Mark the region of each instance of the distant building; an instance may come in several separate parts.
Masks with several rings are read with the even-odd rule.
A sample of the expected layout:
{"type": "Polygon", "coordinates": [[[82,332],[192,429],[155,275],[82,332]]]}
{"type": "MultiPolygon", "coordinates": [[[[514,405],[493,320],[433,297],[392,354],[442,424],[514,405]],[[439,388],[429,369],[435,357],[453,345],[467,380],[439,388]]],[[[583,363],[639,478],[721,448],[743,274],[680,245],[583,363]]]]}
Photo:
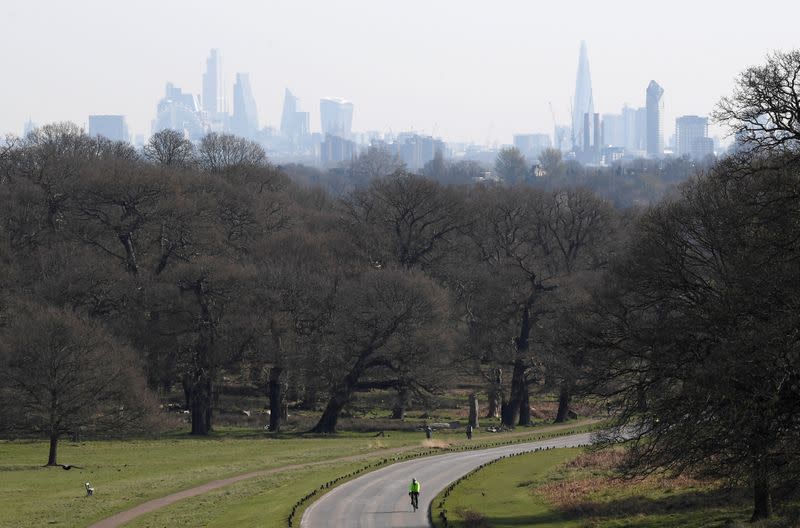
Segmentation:
{"type": "Polygon", "coordinates": [[[322,98],[320,101],[320,108],[321,126],[323,135],[330,135],[337,136],[341,138],[350,138],[352,130],[352,120],[354,107],[352,103],[339,98],[322,98]]]}
{"type": "Polygon", "coordinates": [[[627,129],[624,114],[603,114],[602,119],[602,147],[626,147],[627,139],[627,129]]]}
{"type": "Polygon", "coordinates": [[[231,131],[235,134],[247,138],[254,139],[259,129],[256,103],[255,102],[249,80],[249,75],[245,73],[237,73],[233,94],[233,114],[231,118],[231,131]]]}
{"type": "Polygon", "coordinates": [[[198,96],[184,92],[170,83],[167,83],[164,97],[159,102],[157,106],[157,114],[152,128],[154,133],[165,129],[171,129],[181,131],[189,138],[193,140],[198,140],[207,133],[209,126],[206,113],[201,111],[198,96]]]}
{"type": "Polygon", "coordinates": [[[206,70],[203,75],[202,84],[202,109],[207,112],[210,116],[214,116],[219,113],[226,113],[228,109],[224,89],[224,81],[222,73],[222,57],[219,49],[211,49],[206,62],[206,70]]]}
{"type": "Polygon", "coordinates": [[[513,136],[513,144],[524,156],[530,160],[534,160],[546,149],[551,148],[551,137],[547,134],[535,133],[533,134],[517,134],[513,136]]]}
{"type": "Polygon", "coordinates": [[[38,125],[29,118],[24,124],[23,133],[24,136],[26,136],[31,132],[37,128],[38,128],[38,125]]]}
{"type": "Polygon", "coordinates": [[[397,151],[396,153],[409,169],[413,170],[417,170],[422,168],[435,157],[437,151],[444,153],[446,148],[444,142],[429,136],[422,136],[415,134],[399,134],[394,144],[397,151]]]}
{"type": "Polygon", "coordinates": [[[573,146],[571,141],[570,134],[571,130],[569,126],[554,125],[554,147],[562,151],[569,151],[573,146]]]}
{"type": "Polygon", "coordinates": [[[101,136],[114,141],[118,141],[129,142],[129,136],[128,129],[124,115],[89,115],[89,136],[101,136]]]}
{"type": "Polygon", "coordinates": [[[594,113],[591,78],[589,67],[587,47],[585,41],[581,41],[574,99],[572,121],[572,131],[573,149],[578,150],[592,143],[591,138],[585,138],[584,136],[587,129],[584,119],[586,115],[592,116],[594,113]]]}
{"type": "Polygon", "coordinates": [[[299,111],[299,99],[292,94],[286,87],[280,129],[281,134],[292,143],[297,143],[300,139],[309,135],[309,113],[299,111]]]}
{"type": "Polygon", "coordinates": [[[645,152],[647,149],[647,107],[640,107],[635,112],[635,132],[634,137],[635,141],[635,150],[645,152]]]}
{"type": "Polygon", "coordinates": [[[663,118],[664,104],[662,99],[664,91],[662,87],[655,81],[651,80],[646,91],[647,131],[647,156],[653,158],[659,158],[663,156],[664,146],[663,123],[663,118]]]}
{"type": "Polygon", "coordinates": [[[327,135],[324,140],[320,144],[320,161],[323,166],[339,163],[352,160],[356,155],[356,144],[352,141],[333,135],[327,135]]]}
{"type": "Polygon", "coordinates": [[[713,153],[714,143],[712,139],[708,138],[708,118],[691,115],[676,118],[675,139],[676,154],[679,156],[688,156],[694,159],[701,159],[713,153]]]}

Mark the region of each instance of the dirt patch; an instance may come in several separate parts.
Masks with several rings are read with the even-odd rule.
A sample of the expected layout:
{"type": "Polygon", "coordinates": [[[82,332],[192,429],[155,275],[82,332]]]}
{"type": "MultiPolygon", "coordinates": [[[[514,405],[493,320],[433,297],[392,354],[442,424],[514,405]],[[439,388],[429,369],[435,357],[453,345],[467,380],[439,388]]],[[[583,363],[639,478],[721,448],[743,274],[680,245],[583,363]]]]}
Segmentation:
{"type": "Polygon", "coordinates": [[[426,448],[431,448],[444,449],[450,447],[450,443],[442,440],[432,439],[427,439],[422,442],[422,446],[426,448]]]}

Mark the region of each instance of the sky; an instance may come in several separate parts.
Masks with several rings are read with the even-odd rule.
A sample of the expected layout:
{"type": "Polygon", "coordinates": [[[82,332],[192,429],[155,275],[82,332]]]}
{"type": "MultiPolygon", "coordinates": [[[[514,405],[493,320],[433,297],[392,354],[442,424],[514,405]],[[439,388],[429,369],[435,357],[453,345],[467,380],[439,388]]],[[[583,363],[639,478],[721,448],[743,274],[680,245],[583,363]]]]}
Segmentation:
{"type": "Polygon", "coordinates": [[[569,122],[581,39],[587,42],[595,106],[599,113],[618,113],[623,105],[644,106],[646,85],[654,78],[665,90],[665,138],[674,133],[674,118],[686,114],[707,115],[723,95],[731,94],[737,74],[748,66],[761,64],[769,51],[800,48],[800,35],[793,29],[800,16],[800,1],[676,0],[660,3],[641,0],[478,1],[466,0],[216,0],[1,0],[0,11],[0,133],[21,134],[26,120],[41,124],[67,120],[86,126],[90,114],[125,114],[131,133],[147,136],[166,82],[199,95],[208,51],[219,47],[230,100],[236,72],[249,72],[261,126],[279,127],[285,87],[300,98],[302,110],[311,112],[311,131],[319,131],[319,99],[330,95],[354,102],[353,130],[397,133],[411,130],[447,139],[493,145],[512,143],[513,133],[552,132],[554,117],[561,125],[569,122]]]}

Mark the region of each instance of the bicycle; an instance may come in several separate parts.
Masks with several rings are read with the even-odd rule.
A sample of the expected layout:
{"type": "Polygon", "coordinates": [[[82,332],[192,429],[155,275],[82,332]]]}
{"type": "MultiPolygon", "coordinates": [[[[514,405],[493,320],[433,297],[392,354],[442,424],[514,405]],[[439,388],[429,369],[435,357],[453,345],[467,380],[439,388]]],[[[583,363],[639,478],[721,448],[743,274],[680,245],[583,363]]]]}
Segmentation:
{"type": "Polygon", "coordinates": [[[419,496],[419,492],[409,492],[409,494],[411,498],[411,505],[413,509],[415,513],[419,507],[418,500],[419,496]]]}

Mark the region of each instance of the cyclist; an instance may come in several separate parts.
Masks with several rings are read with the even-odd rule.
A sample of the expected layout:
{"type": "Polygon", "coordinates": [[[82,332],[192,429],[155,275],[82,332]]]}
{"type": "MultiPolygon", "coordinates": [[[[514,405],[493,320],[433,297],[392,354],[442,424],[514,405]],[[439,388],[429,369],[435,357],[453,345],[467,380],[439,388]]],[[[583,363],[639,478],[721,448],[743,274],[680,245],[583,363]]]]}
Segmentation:
{"type": "Polygon", "coordinates": [[[411,499],[412,506],[415,512],[419,506],[418,501],[419,495],[421,488],[421,483],[414,478],[413,477],[409,487],[409,495],[411,499]]]}

